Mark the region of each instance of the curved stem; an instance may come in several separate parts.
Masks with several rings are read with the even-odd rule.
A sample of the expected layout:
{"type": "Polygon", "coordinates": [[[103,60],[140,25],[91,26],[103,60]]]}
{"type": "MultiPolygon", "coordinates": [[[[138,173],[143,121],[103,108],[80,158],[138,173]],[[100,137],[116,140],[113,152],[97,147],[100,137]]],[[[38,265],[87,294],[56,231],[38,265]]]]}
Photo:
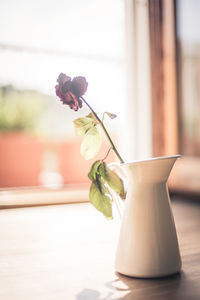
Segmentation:
{"type": "Polygon", "coordinates": [[[110,152],[112,149],[111,147],[110,147],[106,154],[106,156],[100,161],[103,162],[104,162],[108,156],[110,152]]]}
{"type": "Polygon", "coordinates": [[[81,99],[88,107],[94,115],[99,124],[102,128],[111,146],[111,147],[117,156],[121,163],[125,163],[124,162],[116,148],[110,136],[103,123],[98,116],[94,111],[92,108],[82,96],[81,99]]]}
{"type": "Polygon", "coordinates": [[[104,125],[101,121],[100,124],[104,132],[107,137],[114,152],[115,152],[121,163],[125,163],[124,162],[115,146],[114,143],[113,143],[111,138],[104,125]]]}

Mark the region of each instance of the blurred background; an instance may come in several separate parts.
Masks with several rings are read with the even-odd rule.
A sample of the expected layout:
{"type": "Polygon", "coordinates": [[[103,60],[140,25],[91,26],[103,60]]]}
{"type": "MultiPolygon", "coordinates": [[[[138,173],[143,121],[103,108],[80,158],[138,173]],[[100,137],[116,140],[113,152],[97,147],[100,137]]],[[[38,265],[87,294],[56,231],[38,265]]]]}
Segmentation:
{"type": "MultiPolygon", "coordinates": [[[[106,125],[116,143],[121,156],[127,161],[180,153],[184,156],[174,171],[170,184],[173,191],[200,194],[200,29],[199,22],[200,1],[196,0],[157,1],[111,0],[78,0],[70,1],[56,0],[15,1],[8,0],[0,2],[0,173],[0,188],[44,186],[54,186],[58,187],[83,185],[88,184],[87,174],[93,161],[84,161],[79,152],[81,139],[76,137],[72,120],[90,113],[85,106],[76,113],[60,103],[55,94],[56,79],[61,72],[71,76],[85,76],[89,84],[85,98],[100,116],[106,111],[116,114],[117,118],[113,120],[105,120],[106,125]],[[159,21],[159,16],[163,17],[163,22],[159,21]]],[[[101,159],[106,155],[109,145],[104,140],[101,150],[94,160],[101,159]]],[[[107,161],[117,160],[112,153],[107,161]]]]}
{"type": "MultiPolygon", "coordinates": [[[[101,116],[104,111],[112,112],[118,115],[118,120],[114,121],[111,127],[112,135],[116,136],[123,126],[125,92],[124,59],[125,54],[124,31],[124,1],[82,1],[78,0],[72,1],[37,1],[33,2],[27,1],[1,1],[0,6],[0,100],[0,187],[24,186],[62,184],[75,184],[88,182],[87,175],[92,162],[87,162],[81,157],[79,152],[81,139],[75,137],[75,133],[72,120],[90,113],[86,107],[76,113],[66,106],[64,107],[55,95],[55,86],[58,75],[63,72],[72,77],[77,76],[85,76],[89,84],[88,90],[85,96],[94,109],[101,116]]],[[[103,158],[106,154],[108,146],[104,145],[99,156],[103,158]]]]}

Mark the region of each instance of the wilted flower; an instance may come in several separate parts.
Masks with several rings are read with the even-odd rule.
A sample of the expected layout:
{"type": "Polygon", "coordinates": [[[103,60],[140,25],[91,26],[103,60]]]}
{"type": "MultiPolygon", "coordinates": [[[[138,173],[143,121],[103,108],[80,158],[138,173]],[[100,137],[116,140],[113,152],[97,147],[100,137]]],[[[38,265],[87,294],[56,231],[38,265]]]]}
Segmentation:
{"type": "Polygon", "coordinates": [[[76,77],[73,78],[73,80],[68,76],[62,73],[61,72],[57,80],[58,83],[59,84],[55,86],[56,92],[56,94],[64,104],[69,105],[69,107],[75,111],[82,107],[82,102],[81,97],[83,96],[87,89],[88,84],[86,81],[85,77],[80,76],[76,77]]]}
{"type": "Polygon", "coordinates": [[[104,113],[101,120],[83,96],[87,89],[88,84],[86,81],[85,77],[78,76],[72,79],[61,72],[57,80],[58,84],[55,86],[56,94],[60,99],[62,103],[67,105],[75,111],[82,107],[82,102],[92,111],[84,117],[80,117],[74,121],[76,134],[80,136],[84,136],[80,151],[81,155],[87,160],[91,159],[96,156],[101,146],[101,135],[98,127],[100,126],[105,134],[110,144],[110,147],[106,155],[103,159],[97,161],[93,164],[88,176],[91,181],[91,184],[89,196],[91,203],[108,218],[112,219],[112,202],[111,204],[112,195],[109,189],[114,190],[120,197],[124,198],[125,194],[123,182],[114,171],[113,171],[106,165],[105,161],[111,150],[113,150],[121,162],[121,163],[125,162],[122,159],[104,125],[103,120],[105,114],[113,119],[117,116],[108,112],[104,113]]]}

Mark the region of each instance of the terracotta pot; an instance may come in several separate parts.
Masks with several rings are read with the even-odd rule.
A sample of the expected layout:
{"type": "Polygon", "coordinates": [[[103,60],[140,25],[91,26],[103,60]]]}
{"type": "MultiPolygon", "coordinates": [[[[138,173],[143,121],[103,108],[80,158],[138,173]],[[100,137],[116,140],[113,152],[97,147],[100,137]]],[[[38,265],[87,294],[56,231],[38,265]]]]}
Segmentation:
{"type": "Polygon", "coordinates": [[[44,150],[44,144],[36,137],[28,133],[16,132],[11,132],[7,133],[0,133],[0,187],[5,187],[28,186],[34,186],[39,184],[38,178],[41,171],[42,165],[42,161],[44,150]]]}

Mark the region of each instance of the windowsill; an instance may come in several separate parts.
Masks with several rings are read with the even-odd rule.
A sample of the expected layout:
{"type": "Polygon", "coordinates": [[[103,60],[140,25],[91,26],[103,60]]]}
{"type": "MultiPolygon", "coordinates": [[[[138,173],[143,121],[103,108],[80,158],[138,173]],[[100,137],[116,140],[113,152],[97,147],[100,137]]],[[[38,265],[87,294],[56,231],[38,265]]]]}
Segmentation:
{"type": "Polygon", "coordinates": [[[80,203],[89,201],[89,185],[71,185],[69,186],[65,186],[61,188],[55,188],[34,187],[24,188],[22,187],[18,188],[14,188],[0,189],[0,208],[8,208],[21,207],[41,205],[63,204],[68,203],[80,203]]]}

